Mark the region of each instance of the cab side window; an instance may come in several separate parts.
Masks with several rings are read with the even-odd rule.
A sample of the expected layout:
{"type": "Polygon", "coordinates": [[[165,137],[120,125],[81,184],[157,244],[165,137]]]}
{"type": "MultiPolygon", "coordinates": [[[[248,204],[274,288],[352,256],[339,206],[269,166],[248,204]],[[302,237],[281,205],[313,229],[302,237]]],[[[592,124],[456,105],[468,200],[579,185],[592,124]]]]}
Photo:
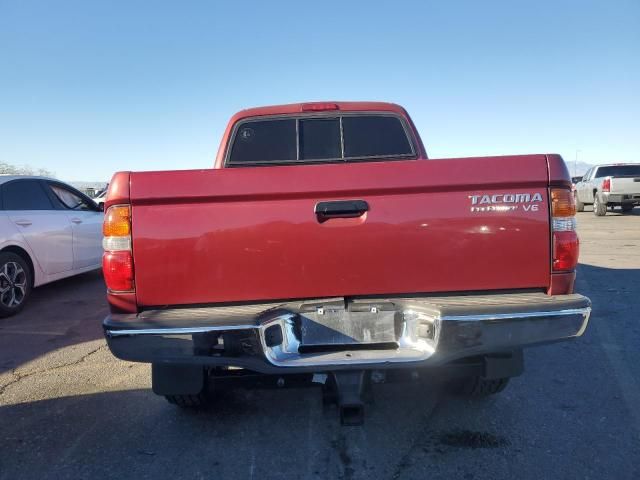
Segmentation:
{"type": "Polygon", "coordinates": [[[593,168],[592,168],[587,171],[584,176],[583,181],[589,181],[591,179],[591,175],[593,171],[593,168]]]}

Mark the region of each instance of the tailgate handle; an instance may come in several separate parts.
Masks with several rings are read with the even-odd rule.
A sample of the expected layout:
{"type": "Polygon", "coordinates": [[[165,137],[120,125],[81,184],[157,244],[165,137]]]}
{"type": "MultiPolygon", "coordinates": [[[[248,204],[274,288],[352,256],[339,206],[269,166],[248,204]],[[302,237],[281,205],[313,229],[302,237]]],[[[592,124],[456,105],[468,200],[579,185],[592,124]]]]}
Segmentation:
{"type": "Polygon", "coordinates": [[[359,217],[369,210],[369,206],[367,202],[363,200],[341,200],[339,201],[334,201],[320,202],[316,204],[314,211],[317,216],[318,221],[321,222],[333,218],[350,218],[359,217]]]}

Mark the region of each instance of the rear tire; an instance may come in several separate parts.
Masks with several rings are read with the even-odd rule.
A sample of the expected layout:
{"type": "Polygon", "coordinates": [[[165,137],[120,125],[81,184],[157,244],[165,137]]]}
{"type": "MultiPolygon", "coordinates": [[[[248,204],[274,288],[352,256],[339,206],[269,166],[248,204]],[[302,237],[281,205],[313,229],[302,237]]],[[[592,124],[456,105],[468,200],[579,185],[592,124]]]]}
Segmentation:
{"type": "Polygon", "coordinates": [[[632,204],[624,204],[621,206],[623,214],[624,213],[628,213],[632,211],[634,207],[634,205],[632,204]]]}
{"type": "Polygon", "coordinates": [[[574,195],[576,207],[577,212],[583,212],[585,204],[584,203],[579,201],[578,199],[578,195],[576,191],[574,191],[574,195]]]}
{"type": "Polygon", "coordinates": [[[32,286],[31,269],[23,257],[12,252],[2,252],[0,255],[0,318],[14,315],[22,310],[30,295],[32,286]]]}
{"type": "Polygon", "coordinates": [[[594,197],[593,211],[596,216],[605,216],[607,212],[607,206],[605,203],[601,202],[597,193],[594,197]]]}
{"type": "Polygon", "coordinates": [[[209,402],[210,399],[206,393],[202,393],[195,395],[165,395],[166,400],[171,404],[187,409],[192,409],[205,407],[209,402]]]}
{"type": "Polygon", "coordinates": [[[505,389],[509,382],[510,378],[487,379],[480,376],[468,378],[457,381],[450,386],[450,391],[454,394],[471,398],[481,398],[496,394],[501,392],[505,389]]]}

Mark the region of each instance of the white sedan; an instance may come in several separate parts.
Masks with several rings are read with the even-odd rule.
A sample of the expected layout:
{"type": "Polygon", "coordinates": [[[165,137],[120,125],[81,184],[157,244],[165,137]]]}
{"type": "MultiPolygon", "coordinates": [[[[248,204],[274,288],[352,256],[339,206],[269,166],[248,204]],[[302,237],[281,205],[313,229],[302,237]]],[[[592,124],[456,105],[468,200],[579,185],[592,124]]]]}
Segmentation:
{"type": "Polygon", "coordinates": [[[29,296],[31,289],[40,285],[101,267],[102,247],[102,230],[103,212],[90,198],[68,185],[56,180],[40,177],[0,175],[0,317],[12,315],[21,310],[29,296]]]}

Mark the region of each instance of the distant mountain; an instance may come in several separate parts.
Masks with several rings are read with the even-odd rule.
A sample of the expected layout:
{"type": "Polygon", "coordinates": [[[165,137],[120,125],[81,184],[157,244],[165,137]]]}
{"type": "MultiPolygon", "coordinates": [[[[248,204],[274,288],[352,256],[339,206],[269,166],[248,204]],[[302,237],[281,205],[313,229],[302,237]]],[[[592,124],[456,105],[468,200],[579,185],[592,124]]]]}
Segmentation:
{"type": "Polygon", "coordinates": [[[577,163],[571,160],[565,159],[565,161],[571,176],[581,176],[585,174],[593,165],[585,162],[578,161],[577,163]]]}

